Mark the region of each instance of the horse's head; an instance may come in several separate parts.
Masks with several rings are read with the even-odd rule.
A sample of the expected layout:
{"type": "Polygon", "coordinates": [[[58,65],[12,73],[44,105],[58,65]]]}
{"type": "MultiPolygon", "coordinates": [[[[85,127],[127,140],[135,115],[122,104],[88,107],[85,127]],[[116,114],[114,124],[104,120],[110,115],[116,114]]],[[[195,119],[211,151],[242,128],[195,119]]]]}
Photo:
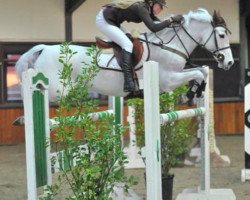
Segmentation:
{"type": "Polygon", "coordinates": [[[208,38],[205,38],[204,45],[212,54],[215,59],[218,63],[218,67],[222,68],[225,70],[229,70],[230,68],[234,63],[234,61],[230,47],[229,38],[229,34],[231,33],[227,27],[225,22],[223,18],[221,16],[219,12],[214,11],[213,17],[213,21],[211,23],[213,27],[213,29],[211,33],[208,38]]]}

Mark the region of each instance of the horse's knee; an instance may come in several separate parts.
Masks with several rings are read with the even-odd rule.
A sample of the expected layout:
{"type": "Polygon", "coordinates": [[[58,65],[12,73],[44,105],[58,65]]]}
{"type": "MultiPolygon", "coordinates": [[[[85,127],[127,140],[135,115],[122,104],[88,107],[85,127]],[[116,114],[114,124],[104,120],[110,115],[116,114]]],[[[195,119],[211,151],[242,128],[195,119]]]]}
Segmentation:
{"type": "Polygon", "coordinates": [[[206,81],[206,79],[208,75],[209,71],[209,67],[208,66],[204,66],[200,68],[200,70],[204,77],[205,83],[206,81]]]}

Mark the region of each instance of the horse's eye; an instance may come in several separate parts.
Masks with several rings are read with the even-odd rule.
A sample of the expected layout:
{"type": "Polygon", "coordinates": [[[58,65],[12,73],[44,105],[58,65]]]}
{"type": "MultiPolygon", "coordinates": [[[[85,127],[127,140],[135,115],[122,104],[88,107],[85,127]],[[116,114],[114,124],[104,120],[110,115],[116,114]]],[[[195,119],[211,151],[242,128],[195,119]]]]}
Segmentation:
{"type": "Polygon", "coordinates": [[[219,34],[220,39],[221,38],[225,38],[225,35],[223,34],[219,34]]]}

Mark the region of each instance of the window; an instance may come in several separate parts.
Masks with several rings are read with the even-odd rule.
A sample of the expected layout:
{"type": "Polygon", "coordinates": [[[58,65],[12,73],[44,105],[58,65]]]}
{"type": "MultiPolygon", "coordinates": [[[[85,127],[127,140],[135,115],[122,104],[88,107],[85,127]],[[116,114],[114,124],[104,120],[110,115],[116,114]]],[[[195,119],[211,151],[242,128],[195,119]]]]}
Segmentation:
{"type": "Polygon", "coordinates": [[[20,56],[27,51],[37,43],[0,43],[0,61],[1,65],[0,70],[0,108],[4,108],[11,107],[9,108],[18,107],[22,107],[21,87],[20,87],[19,83],[19,79],[17,77],[15,70],[15,65],[20,56]]]}
{"type": "Polygon", "coordinates": [[[7,101],[19,101],[22,99],[21,94],[21,89],[17,75],[15,69],[15,64],[18,59],[19,59],[20,55],[21,54],[7,54],[7,58],[5,61],[6,65],[6,78],[7,96],[7,101]]]}
{"type": "MultiPolygon", "coordinates": [[[[21,107],[22,105],[21,86],[20,88],[19,80],[16,73],[15,69],[15,65],[20,56],[34,46],[38,44],[36,43],[0,43],[0,107],[21,107]]],[[[107,96],[102,95],[95,93],[90,93],[91,96],[95,98],[100,99],[100,104],[103,105],[107,105],[107,96]]],[[[89,46],[91,44],[87,44],[83,43],[85,44],[76,44],[79,45],[89,46]]],[[[49,43],[52,44],[54,43],[49,43]]]]}

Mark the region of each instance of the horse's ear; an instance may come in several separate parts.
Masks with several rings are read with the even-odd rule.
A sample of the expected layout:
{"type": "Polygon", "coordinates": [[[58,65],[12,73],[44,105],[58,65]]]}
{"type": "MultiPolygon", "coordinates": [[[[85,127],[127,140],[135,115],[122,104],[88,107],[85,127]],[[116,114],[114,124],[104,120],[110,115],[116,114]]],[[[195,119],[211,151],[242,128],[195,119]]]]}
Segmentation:
{"type": "Polygon", "coordinates": [[[217,16],[220,17],[221,17],[220,10],[217,11],[217,16]]]}
{"type": "Polygon", "coordinates": [[[213,21],[215,24],[219,24],[221,18],[220,13],[220,11],[218,11],[214,10],[213,17],[213,21]]]}
{"type": "Polygon", "coordinates": [[[218,11],[214,10],[213,15],[213,21],[215,22],[217,18],[217,12],[218,11]]]}
{"type": "Polygon", "coordinates": [[[214,10],[213,15],[214,16],[218,13],[216,12],[218,11],[214,10]]]}

